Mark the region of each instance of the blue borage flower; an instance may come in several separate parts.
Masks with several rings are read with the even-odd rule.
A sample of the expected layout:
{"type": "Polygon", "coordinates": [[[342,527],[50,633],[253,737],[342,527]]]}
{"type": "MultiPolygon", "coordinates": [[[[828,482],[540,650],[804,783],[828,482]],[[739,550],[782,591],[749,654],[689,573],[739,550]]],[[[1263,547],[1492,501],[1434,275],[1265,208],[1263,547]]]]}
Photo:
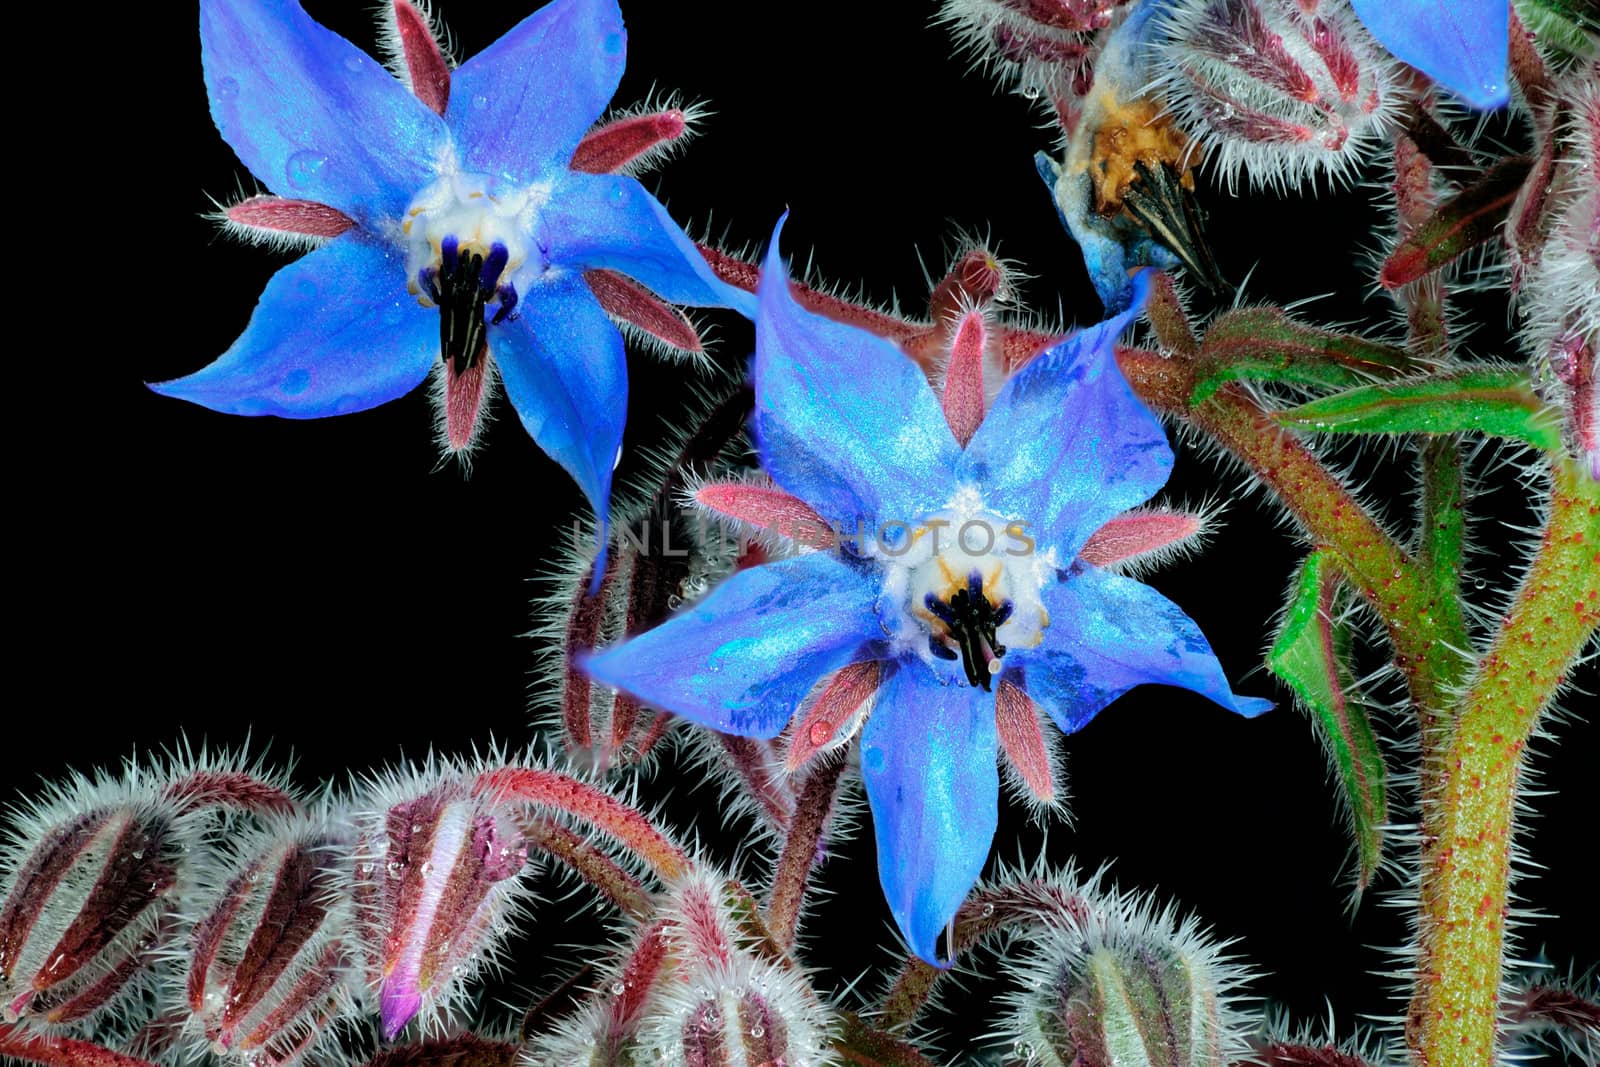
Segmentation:
{"type": "Polygon", "coordinates": [[[755,435],[763,465],[775,482],[848,536],[842,546],[740,571],[664,625],[586,660],[591,676],[716,730],[761,738],[775,737],[822,680],[844,669],[876,662],[882,679],[861,737],[861,762],[875,825],[882,887],[901,930],[918,956],[937,963],[936,941],[983,868],[998,821],[997,697],[1024,692],[1066,732],[1076,731],[1121,693],[1144,682],[1183,685],[1244,716],[1262,713],[1270,702],[1235,696],[1204,637],[1183,611],[1149,587],[1075,559],[1091,534],[1114,516],[1151,498],[1169,476],[1173,458],[1161,425],[1133,394],[1114,363],[1113,340],[1138,314],[1148,294],[1141,276],[1129,309],[1039,355],[1005,385],[966,449],[959,447],[921,370],[887,341],[803,310],[790,294],[775,232],[762,275],[757,326],[755,435]]]}
{"type": "Polygon", "coordinates": [[[1367,29],[1397,58],[1417,68],[1472,107],[1479,109],[1497,109],[1509,102],[1508,65],[1510,3],[1506,0],[1350,0],[1350,4],[1367,29]]]}
{"type": "Polygon", "coordinates": [[[621,445],[628,400],[623,339],[583,280],[584,270],[609,269],[629,275],[669,302],[754,310],[754,298],[720,281],[662,206],[632,177],[569,170],[574,150],[614,93],[624,67],[625,33],[616,0],[554,0],[452,73],[448,67],[411,4],[394,4],[400,51],[412,43],[411,89],[350,43],[312,20],[295,0],[202,0],[200,22],[204,76],[216,127],[256,178],[283,197],[248,201],[270,232],[308,235],[318,247],[271,278],[246,330],[221,358],[198,372],[151,388],[224,412],[312,419],[370,408],[411,391],[443,359],[449,445],[466,448],[495,370],[530,436],[575,478],[605,525],[612,470],[621,445]]]}

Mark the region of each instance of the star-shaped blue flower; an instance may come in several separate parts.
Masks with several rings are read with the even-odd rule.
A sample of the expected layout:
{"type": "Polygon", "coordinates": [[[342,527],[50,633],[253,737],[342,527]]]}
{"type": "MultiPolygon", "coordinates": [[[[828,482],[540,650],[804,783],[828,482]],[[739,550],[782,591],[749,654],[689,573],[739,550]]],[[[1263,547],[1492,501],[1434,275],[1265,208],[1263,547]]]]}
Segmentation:
{"type": "MultiPolygon", "coordinates": [[[[487,49],[451,72],[431,41],[411,42],[419,80],[415,93],[364,52],[311,19],[296,0],[201,0],[200,21],[204,75],[216,127],[256,178],[279,196],[249,201],[270,229],[330,238],[271,278],[245,332],[219,360],[189,376],[151,386],[157,391],[229,413],[314,419],[369,408],[412,391],[442,359],[450,446],[465,447],[495,372],[531,437],[575,478],[604,524],[613,468],[621,442],[628,398],[623,340],[584,281],[584,270],[606,269],[626,274],[672,303],[754,309],[754,298],[719,281],[667,212],[634,178],[569,170],[574,150],[611,98],[623,72],[626,37],[616,0],[556,0],[527,18],[487,49]]],[[[396,3],[400,42],[427,32],[414,6],[396,3]]]]}
{"type": "Polygon", "coordinates": [[[882,886],[899,927],[918,956],[935,963],[937,939],[980,874],[998,822],[996,695],[1014,686],[1044,708],[1063,731],[1075,731],[1124,691],[1143,683],[1183,685],[1244,716],[1266,711],[1270,702],[1235,696],[1202,633],[1182,611],[1151,588],[1075,559],[1090,535],[1112,517],[1149,499],[1167,479],[1174,459],[1161,425],[1133,394],[1114,362],[1113,341],[1138,314],[1147,295],[1141,278],[1131,308],[1043,353],[1007,382],[965,450],[958,444],[922,371],[888,342],[803,310],[791,297],[775,234],[762,276],[757,326],[755,433],[762,463],[779,488],[799,498],[848,537],[840,550],[824,549],[740,572],[662,626],[593,657],[586,664],[592,676],[713,729],[765,739],[777,735],[822,680],[851,665],[878,662],[882,680],[860,738],[861,763],[875,824],[882,886]]]}

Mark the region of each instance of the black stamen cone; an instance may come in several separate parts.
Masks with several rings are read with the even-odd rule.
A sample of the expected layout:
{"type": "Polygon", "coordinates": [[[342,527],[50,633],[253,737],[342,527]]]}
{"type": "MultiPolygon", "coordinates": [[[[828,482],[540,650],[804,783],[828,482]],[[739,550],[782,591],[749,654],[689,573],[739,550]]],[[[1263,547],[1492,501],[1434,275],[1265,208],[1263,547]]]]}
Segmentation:
{"type": "MultiPolygon", "coordinates": [[[[990,656],[984,653],[985,644],[995,660],[1003,657],[1007,648],[997,642],[996,629],[1010,615],[1010,602],[1006,601],[998,611],[982,591],[982,577],[975,573],[969,580],[967,587],[958,589],[952,594],[947,604],[929,595],[926,602],[931,612],[944,623],[959,647],[965,675],[969,684],[990,692],[993,680],[988,668],[990,656]]],[[[930,643],[934,652],[942,658],[954,659],[956,654],[936,640],[930,643]]]]}
{"type": "Polygon", "coordinates": [[[508,259],[505,247],[499,244],[493,246],[487,259],[476,251],[460,252],[453,238],[442,243],[442,261],[434,282],[435,299],[440,311],[440,333],[441,355],[446,363],[453,361],[457,373],[472,368],[487,349],[486,305],[496,295],[499,278],[508,259]]]}
{"type": "Polygon", "coordinates": [[[1204,235],[1204,216],[1192,192],[1181,185],[1179,172],[1169,164],[1164,163],[1153,169],[1141,161],[1134,166],[1140,180],[1129,185],[1123,195],[1123,202],[1128,211],[1155,239],[1179,258],[1195,280],[1213,293],[1228,293],[1231,289],[1214,262],[1204,235]]]}

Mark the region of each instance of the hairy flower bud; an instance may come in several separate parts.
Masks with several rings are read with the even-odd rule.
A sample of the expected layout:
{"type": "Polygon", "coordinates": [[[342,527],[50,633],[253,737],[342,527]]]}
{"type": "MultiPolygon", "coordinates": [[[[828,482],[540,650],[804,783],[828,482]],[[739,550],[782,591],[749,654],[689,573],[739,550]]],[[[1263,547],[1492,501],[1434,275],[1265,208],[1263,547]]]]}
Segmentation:
{"type": "Polygon", "coordinates": [[[1032,98],[1044,93],[1054,99],[1081,94],[1087,87],[1094,32],[1108,25],[1116,9],[1128,0],[946,0],[940,16],[951,25],[960,43],[1003,82],[1017,88],[1032,98]]]}
{"type": "Polygon", "coordinates": [[[375,806],[358,816],[359,834],[355,864],[355,898],[369,984],[378,996],[382,1035],[391,1040],[419,1014],[430,1025],[449,1012],[473,975],[498,946],[500,931],[526,891],[519,875],[528,853],[514,810],[474,790],[471,776],[428,768],[381,783],[374,788],[375,806]]]}
{"type": "Polygon", "coordinates": [[[1233,990],[1248,976],[1207,939],[1193,918],[1179,921],[1173,908],[1159,910],[1148,900],[1114,893],[1097,901],[1093,910],[1063,915],[1063,925],[1040,935],[1034,957],[1026,964],[1011,1026],[1019,1053],[1039,1067],[1111,1067],[1115,1064],[1140,1063],[1158,1067],[1227,1067],[1245,1054],[1241,1021],[1234,1015],[1233,990]]]}
{"type": "Polygon", "coordinates": [[[0,916],[0,1017],[7,1021],[29,1019],[48,1024],[68,1024],[90,1019],[114,1002],[145,965],[171,926],[170,905],[195,828],[180,804],[131,776],[123,782],[77,780],[22,816],[0,861],[0,870],[8,873],[0,916]]]}
{"type": "Polygon", "coordinates": [[[1600,478],[1600,375],[1596,356],[1600,353],[1600,62],[1579,70],[1576,77],[1563,84],[1556,111],[1562,118],[1552,178],[1546,183],[1548,235],[1532,257],[1518,290],[1525,321],[1524,339],[1538,369],[1537,379],[1547,399],[1565,413],[1564,437],[1569,450],[1583,461],[1593,477],[1600,478]]]}
{"type": "Polygon", "coordinates": [[[629,953],[604,980],[595,998],[555,1033],[536,1039],[523,1062],[524,1067],[652,1067],[819,1067],[838,1062],[827,1048],[832,1022],[829,1012],[789,958],[759,950],[738,914],[751,903],[742,889],[712,873],[699,870],[682,881],[665,902],[661,918],[641,928],[629,953]]]}
{"type": "Polygon", "coordinates": [[[1347,178],[1366,152],[1377,144],[1402,100],[1393,62],[1341,0],[1176,0],[1162,13],[1154,68],[1181,126],[1197,140],[1232,189],[1243,172],[1253,187],[1283,189],[1323,174],[1335,181],[1347,178]]]}
{"type": "Polygon", "coordinates": [[[212,885],[198,894],[205,904],[178,950],[184,966],[184,1002],[189,1015],[185,1030],[197,1054],[206,1049],[256,1067],[280,1067],[297,1062],[315,1044],[327,1022],[347,1009],[352,946],[351,839],[323,817],[282,819],[240,840],[229,859],[206,879],[212,885]]]}

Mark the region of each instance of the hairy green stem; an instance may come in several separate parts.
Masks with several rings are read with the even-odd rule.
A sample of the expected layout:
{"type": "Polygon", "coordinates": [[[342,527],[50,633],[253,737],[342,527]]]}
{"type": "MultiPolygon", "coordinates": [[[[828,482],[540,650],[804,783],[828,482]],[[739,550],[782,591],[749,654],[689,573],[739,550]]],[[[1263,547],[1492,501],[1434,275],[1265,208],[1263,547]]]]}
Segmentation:
{"type": "Polygon", "coordinates": [[[1407,1042],[1415,1061],[1428,1067],[1480,1067],[1494,1063],[1516,798],[1527,742],[1572,663],[1600,625],[1600,486],[1564,461],[1554,470],[1550,507],[1541,541],[1512,605],[1462,702],[1439,762],[1440,780],[1423,794],[1425,835],[1421,884],[1421,929],[1415,988],[1407,1019],[1407,1042]]]}

